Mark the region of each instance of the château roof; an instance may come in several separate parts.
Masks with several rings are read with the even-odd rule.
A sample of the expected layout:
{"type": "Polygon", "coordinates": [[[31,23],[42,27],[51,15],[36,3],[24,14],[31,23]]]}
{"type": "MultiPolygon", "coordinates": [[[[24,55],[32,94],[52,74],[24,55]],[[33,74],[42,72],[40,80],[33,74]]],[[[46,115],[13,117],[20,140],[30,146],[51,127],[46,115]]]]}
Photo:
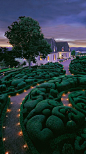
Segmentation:
{"type": "Polygon", "coordinates": [[[62,51],[62,47],[65,49],[63,50],[68,52],[69,50],[69,46],[67,42],[56,42],[57,50],[58,51],[62,51]]]}
{"type": "Polygon", "coordinates": [[[60,52],[61,52],[63,47],[64,51],[62,52],[71,52],[69,50],[69,46],[67,42],[57,42],[53,39],[51,38],[49,39],[45,38],[46,41],[50,44],[53,51],[52,53],[55,53],[60,52]],[[55,48],[55,52],[54,52],[54,48],[55,48]]]}

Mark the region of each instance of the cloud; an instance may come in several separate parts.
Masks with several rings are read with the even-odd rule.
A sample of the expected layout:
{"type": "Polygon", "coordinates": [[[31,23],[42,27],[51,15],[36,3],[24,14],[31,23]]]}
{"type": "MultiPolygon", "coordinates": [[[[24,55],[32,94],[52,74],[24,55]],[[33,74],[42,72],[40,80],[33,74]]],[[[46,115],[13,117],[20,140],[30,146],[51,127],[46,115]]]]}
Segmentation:
{"type": "MultiPolygon", "coordinates": [[[[85,29],[86,23],[86,0],[53,0],[55,1],[49,0],[26,0],[14,0],[16,1],[10,0],[0,0],[1,3],[0,8],[0,32],[3,32],[3,34],[7,31],[7,27],[11,25],[13,23],[11,22],[17,21],[18,17],[21,16],[29,16],[34,19],[37,20],[42,28],[42,32],[44,33],[45,37],[50,37],[68,39],[77,39],[75,40],[81,39],[85,40],[86,38],[86,27],[85,29]]],[[[1,35],[0,39],[3,39],[3,35],[1,35]]],[[[2,41],[5,43],[6,43],[4,40],[2,41]]]]}

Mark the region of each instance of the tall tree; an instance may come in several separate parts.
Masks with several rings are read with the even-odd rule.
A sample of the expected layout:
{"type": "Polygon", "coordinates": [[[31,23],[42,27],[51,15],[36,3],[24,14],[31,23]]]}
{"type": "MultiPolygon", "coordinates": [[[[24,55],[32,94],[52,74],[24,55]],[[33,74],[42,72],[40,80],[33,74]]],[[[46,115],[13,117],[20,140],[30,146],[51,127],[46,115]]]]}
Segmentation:
{"type": "Polygon", "coordinates": [[[5,32],[5,36],[9,39],[9,43],[13,46],[13,50],[16,51],[20,51],[23,53],[21,54],[22,55],[18,54],[20,58],[22,56],[21,55],[25,58],[27,59],[29,64],[29,68],[30,68],[30,64],[32,60],[34,62],[36,61],[36,57],[39,55],[41,55],[44,59],[48,53],[52,52],[52,51],[49,44],[48,44],[46,40],[44,40],[44,36],[41,31],[41,27],[40,27],[38,22],[30,17],[29,17],[22,16],[18,18],[18,21],[13,22],[11,26],[8,26],[8,28],[9,30],[5,32]]]}

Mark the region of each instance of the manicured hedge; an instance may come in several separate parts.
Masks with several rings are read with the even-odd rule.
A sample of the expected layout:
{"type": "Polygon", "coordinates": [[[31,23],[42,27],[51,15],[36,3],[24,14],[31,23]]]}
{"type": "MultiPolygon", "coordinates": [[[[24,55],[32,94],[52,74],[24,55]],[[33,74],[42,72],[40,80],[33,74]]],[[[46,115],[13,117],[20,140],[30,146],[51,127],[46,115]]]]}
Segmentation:
{"type": "Polygon", "coordinates": [[[0,96],[0,154],[4,154],[5,153],[4,149],[3,140],[2,129],[3,123],[5,116],[6,111],[8,106],[9,106],[10,100],[10,98],[8,98],[7,94],[3,94],[1,95],[0,96]]]}
{"type": "Polygon", "coordinates": [[[69,66],[69,69],[72,74],[81,74],[86,75],[86,56],[82,57],[77,56],[76,59],[72,60],[69,66]]]}
{"type": "Polygon", "coordinates": [[[5,73],[5,76],[1,79],[0,80],[0,94],[4,93],[8,93],[10,95],[15,95],[16,93],[20,93],[24,91],[24,89],[29,89],[33,84],[33,86],[37,84],[38,83],[44,83],[42,82],[50,80],[52,77],[56,76],[63,75],[67,72],[64,70],[63,69],[63,65],[62,65],[57,62],[58,63],[48,63],[44,65],[36,67],[33,67],[30,69],[26,67],[27,68],[23,68],[19,70],[19,69],[13,72],[7,73],[5,73]]]}
{"type": "MultiPolygon", "coordinates": [[[[54,77],[49,81],[45,83],[43,83],[37,86],[33,89],[31,91],[26,97],[21,106],[21,114],[20,119],[21,125],[25,139],[32,153],[36,153],[45,154],[46,153],[53,154],[57,153],[62,154],[66,154],[68,151],[68,154],[76,153],[78,150],[78,153],[83,152],[85,152],[85,147],[86,149],[85,141],[82,146],[83,148],[84,149],[77,148],[76,144],[77,136],[81,135],[86,126],[85,116],[82,111],[75,110],[75,109],[70,107],[62,105],[61,97],[64,92],[66,93],[69,91],[76,91],[74,94],[78,93],[77,90],[84,89],[86,88],[85,84],[81,84],[83,83],[81,82],[86,76],[76,75],[75,76],[69,75],[66,75],[58,77],[54,77]]],[[[82,135],[85,136],[85,140],[86,140],[86,135],[82,135]]],[[[72,94],[73,93],[69,94],[72,95],[72,94]]]]}
{"type": "Polygon", "coordinates": [[[86,90],[82,91],[79,91],[73,92],[69,95],[69,99],[72,104],[76,109],[80,111],[86,116],[86,90]]]}

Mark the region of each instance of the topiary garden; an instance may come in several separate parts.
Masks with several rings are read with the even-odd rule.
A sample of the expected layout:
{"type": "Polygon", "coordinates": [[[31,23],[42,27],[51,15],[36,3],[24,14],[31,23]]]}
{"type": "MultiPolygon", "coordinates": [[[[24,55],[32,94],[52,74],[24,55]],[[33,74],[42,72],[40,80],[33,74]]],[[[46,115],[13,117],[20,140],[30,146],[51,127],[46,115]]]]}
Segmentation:
{"type": "Polygon", "coordinates": [[[76,59],[72,60],[69,66],[69,69],[72,74],[84,74],[82,75],[86,74],[86,56],[81,57],[77,56],[76,55],[76,59]]]}
{"type": "Polygon", "coordinates": [[[49,154],[77,154],[75,153],[81,154],[85,154],[86,152],[86,117],[85,119],[86,113],[86,103],[85,99],[86,95],[86,91],[81,91],[86,88],[86,76],[78,75],[73,76],[71,75],[62,75],[64,76],[56,77],[51,78],[53,79],[45,83],[43,83],[37,86],[33,89],[31,91],[25,98],[22,103],[21,107],[20,118],[21,125],[24,137],[32,153],[49,154]],[[65,106],[64,105],[61,100],[63,93],[67,93],[68,91],[72,91],[69,95],[69,100],[73,107],[65,106]]]}
{"type": "MultiPolygon", "coordinates": [[[[7,96],[12,95],[16,95],[16,93],[22,93],[25,89],[29,89],[30,87],[38,84],[39,83],[43,83],[41,82],[47,81],[53,77],[56,76],[62,75],[66,73],[67,72],[63,69],[63,65],[62,65],[58,63],[48,63],[45,65],[39,66],[35,66],[30,69],[28,69],[28,67],[12,71],[13,72],[6,72],[4,73],[4,77],[0,79],[0,153],[2,153],[4,154],[2,138],[2,130],[3,122],[7,108],[10,102],[10,98],[7,96]]],[[[34,98],[35,100],[35,97],[34,98]]],[[[34,103],[33,104],[34,106],[34,103]]]]}
{"type": "Polygon", "coordinates": [[[50,80],[52,77],[62,75],[66,73],[65,69],[64,71],[63,69],[63,65],[62,65],[57,62],[58,63],[48,63],[45,65],[39,66],[38,68],[34,67],[33,66],[30,70],[29,68],[21,69],[20,70],[8,73],[8,72],[3,75],[5,76],[1,79],[0,80],[0,94],[5,93],[9,94],[10,95],[15,95],[17,93],[21,93],[25,90],[23,89],[29,89],[33,84],[33,86],[37,84],[38,83],[42,83],[42,82],[50,80]]]}

